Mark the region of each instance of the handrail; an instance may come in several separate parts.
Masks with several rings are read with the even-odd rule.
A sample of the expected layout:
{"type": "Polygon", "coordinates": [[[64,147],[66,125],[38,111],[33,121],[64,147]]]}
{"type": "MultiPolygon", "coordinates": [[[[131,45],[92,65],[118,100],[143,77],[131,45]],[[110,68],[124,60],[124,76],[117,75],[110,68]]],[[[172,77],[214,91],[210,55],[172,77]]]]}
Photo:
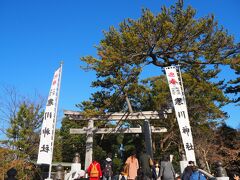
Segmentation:
{"type": "Polygon", "coordinates": [[[216,179],[216,177],[215,177],[209,173],[201,169],[198,169],[198,171],[199,171],[205,175],[207,177],[211,179],[216,179]]]}

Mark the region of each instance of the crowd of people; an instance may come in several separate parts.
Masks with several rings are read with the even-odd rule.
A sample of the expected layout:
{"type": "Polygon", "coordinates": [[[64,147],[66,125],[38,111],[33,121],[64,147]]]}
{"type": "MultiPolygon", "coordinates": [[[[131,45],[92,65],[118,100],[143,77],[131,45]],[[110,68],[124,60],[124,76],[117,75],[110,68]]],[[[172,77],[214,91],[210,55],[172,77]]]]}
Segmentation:
{"type": "MultiPolygon", "coordinates": [[[[101,165],[95,160],[91,163],[87,170],[88,175],[90,180],[101,180],[99,179],[106,180],[205,180],[209,179],[199,170],[193,161],[189,161],[182,174],[178,173],[180,174],[175,173],[175,171],[171,161],[169,155],[164,155],[160,161],[154,160],[143,150],[137,157],[136,151],[132,151],[131,155],[128,157],[124,163],[120,173],[114,172],[112,159],[110,154],[101,165]],[[98,173],[96,175],[95,171],[97,168],[98,173]],[[95,170],[94,169],[95,166],[95,170]]],[[[239,180],[239,176],[235,174],[234,179],[239,180]]],[[[222,177],[227,177],[227,175],[223,175],[222,177]]],[[[217,177],[221,177],[218,174],[217,177]]]]}
{"type": "Polygon", "coordinates": [[[94,159],[87,169],[87,172],[90,180],[97,180],[101,179],[106,180],[161,180],[175,180],[176,176],[175,171],[170,160],[169,156],[164,156],[161,162],[155,161],[146,153],[146,151],[141,152],[137,158],[137,156],[136,151],[132,151],[131,155],[127,158],[124,164],[120,173],[114,173],[113,167],[113,163],[110,155],[106,158],[102,165],[94,159]]]}

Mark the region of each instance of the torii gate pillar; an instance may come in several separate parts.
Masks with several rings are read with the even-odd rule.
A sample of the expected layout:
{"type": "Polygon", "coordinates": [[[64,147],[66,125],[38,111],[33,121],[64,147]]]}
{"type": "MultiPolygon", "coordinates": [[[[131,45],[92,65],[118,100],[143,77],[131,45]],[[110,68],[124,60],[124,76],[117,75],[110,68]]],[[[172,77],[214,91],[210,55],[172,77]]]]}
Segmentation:
{"type": "Polygon", "coordinates": [[[151,129],[150,124],[148,120],[144,120],[143,129],[144,135],[146,146],[146,151],[148,155],[150,155],[151,158],[153,158],[152,142],[152,140],[151,129]]]}
{"type": "Polygon", "coordinates": [[[88,129],[86,133],[86,145],[85,160],[85,169],[83,170],[86,170],[92,161],[93,147],[93,134],[94,122],[91,118],[88,122],[88,129]]]}

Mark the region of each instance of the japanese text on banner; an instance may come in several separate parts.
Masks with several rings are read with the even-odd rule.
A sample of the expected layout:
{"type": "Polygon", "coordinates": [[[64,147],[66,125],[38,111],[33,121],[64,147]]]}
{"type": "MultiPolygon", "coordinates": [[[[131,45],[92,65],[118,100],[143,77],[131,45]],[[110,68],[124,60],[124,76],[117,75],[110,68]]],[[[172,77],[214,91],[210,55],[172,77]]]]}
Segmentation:
{"type": "Polygon", "coordinates": [[[55,71],[51,86],[45,110],[43,122],[41,132],[40,142],[38,156],[37,164],[51,164],[52,160],[53,151],[54,137],[56,121],[57,109],[59,93],[59,86],[61,74],[61,66],[59,69],[55,71]]]}
{"type": "Polygon", "coordinates": [[[168,66],[170,67],[165,67],[165,70],[170,90],[173,103],[180,131],[186,154],[187,161],[195,161],[194,147],[193,142],[190,124],[188,114],[186,102],[180,82],[180,78],[177,73],[176,67],[174,66],[168,66]]]}

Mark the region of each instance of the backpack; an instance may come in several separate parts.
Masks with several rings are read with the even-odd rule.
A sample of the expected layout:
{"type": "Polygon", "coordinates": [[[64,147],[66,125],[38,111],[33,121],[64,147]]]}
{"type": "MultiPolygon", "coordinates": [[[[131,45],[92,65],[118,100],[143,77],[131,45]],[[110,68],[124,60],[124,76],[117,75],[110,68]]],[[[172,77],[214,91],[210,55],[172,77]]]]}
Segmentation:
{"type": "Polygon", "coordinates": [[[112,175],[112,162],[106,161],[105,163],[104,172],[104,176],[107,177],[111,177],[112,175]]]}
{"type": "Polygon", "coordinates": [[[92,164],[92,167],[90,173],[90,177],[99,177],[99,172],[96,166],[98,165],[96,164],[92,164]]]}
{"type": "Polygon", "coordinates": [[[193,172],[190,177],[190,180],[206,180],[206,178],[203,174],[198,171],[194,172],[193,172]]]}

